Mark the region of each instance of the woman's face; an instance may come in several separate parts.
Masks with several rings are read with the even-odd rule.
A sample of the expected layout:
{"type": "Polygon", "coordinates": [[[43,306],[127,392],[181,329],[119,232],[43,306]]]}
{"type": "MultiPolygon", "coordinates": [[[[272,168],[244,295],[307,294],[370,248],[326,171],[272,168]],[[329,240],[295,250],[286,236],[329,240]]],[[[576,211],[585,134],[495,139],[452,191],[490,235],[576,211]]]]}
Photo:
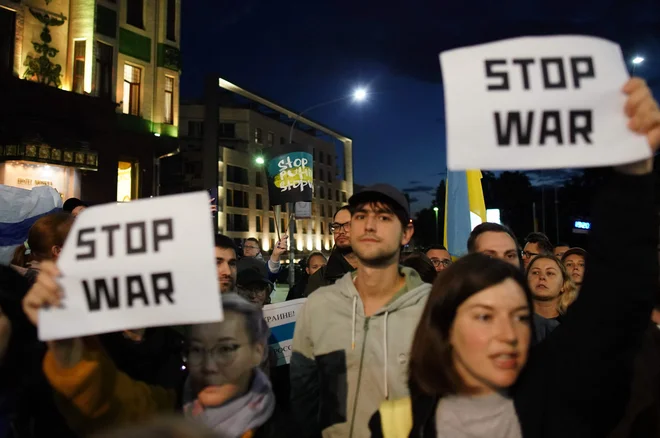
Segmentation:
{"type": "Polygon", "coordinates": [[[197,325],[192,327],[188,357],[188,366],[194,391],[198,392],[209,386],[220,386],[228,384],[233,384],[243,388],[247,388],[254,368],[258,366],[263,359],[264,347],[259,344],[251,344],[247,330],[245,316],[236,312],[226,311],[222,322],[197,325]]]}
{"type": "Polygon", "coordinates": [[[542,258],[533,262],[529,267],[527,277],[529,286],[535,299],[547,301],[551,301],[558,298],[563,291],[564,279],[560,268],[554,260],[542,258]]]}
{"type": "Polygon", "coordinates": [[[459,306],[451,329],[450,340],[453,351],[453,363],[459,375],[467,387],[480,394],[488,393],[511,386],[516,380],[526,362],[530,343],[531,330],[530,326],[531,314],[523,289],[512,279],[507,279],[502,282],[474,294],[459,306]]]}
{"type": "Polygon", "coordinates": [[[577,286],[582,284],[585,271],[585,260],[583,256],[578,254],[573,254],[564,259],[564,264],[569,274],[577,286]]]}

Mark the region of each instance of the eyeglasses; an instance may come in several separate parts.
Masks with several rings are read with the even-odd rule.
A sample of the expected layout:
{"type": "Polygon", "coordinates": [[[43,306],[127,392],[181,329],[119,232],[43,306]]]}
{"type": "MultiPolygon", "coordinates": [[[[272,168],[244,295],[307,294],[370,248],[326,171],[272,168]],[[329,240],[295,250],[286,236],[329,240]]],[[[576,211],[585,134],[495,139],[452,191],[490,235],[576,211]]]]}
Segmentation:
{"type": "Polygon", "coordinates": [[[339,232],[343,229],[345,233],[351,232],[350,231],[351,227],[350,222],[346,222],[344,223],[331,223],[330,226],[330,231],[334,233],[338,233],[339,232]]]}
{"type": "Polygon", "coordinates": [[[535,253],[526,251],[522,251],[522,257],[525,258],[531,258],[540,255],[539,253],[535,253]]]}
{"type": "Polygon", "coordinates": [[[187,360],[190,366],[197,366],[201,365],[205,358],[220,365],[226,365],[233,361],[238,350],[240,349],[241,345],[237,344],[226,344],[224,345],[217,345],[209,349],[203,348],[204,347],[193,346],[188,349],[187,360]]]}
{"type": "Polygon", "coordinates": [[[431,261],[433,263],[434,267],[438,267],[442,266],[446,268],[450,266],[452,263],[452,261],[447,259],[442,259],[432,258],[431,261]]]}

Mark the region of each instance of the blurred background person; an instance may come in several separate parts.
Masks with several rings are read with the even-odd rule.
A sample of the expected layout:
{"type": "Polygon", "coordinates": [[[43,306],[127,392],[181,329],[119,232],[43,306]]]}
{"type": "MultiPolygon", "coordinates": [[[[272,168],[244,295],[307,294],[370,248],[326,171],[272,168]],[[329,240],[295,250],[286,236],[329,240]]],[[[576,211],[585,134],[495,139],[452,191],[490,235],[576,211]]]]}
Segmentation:
{"type": "Polygon", "coordinates": [[[64,212],[70,213],[74,217],[76,217],[84,210],[89,207],[89,205],[77,198],[68,198],[64,203],[62,208],[64,212]]]}
{"type": "Polygon", "coordinates": [[[584,249],[575,247],[577,248],[572,248],[565,252],[561,260],[576,286],[579,293],[579,291],[583,282],[586,271],[586,265],[587,253],[584,249]]]}
{"type": "Polygon", "coordinates": [[[552,255],[554,252],[554,248],[549,239],[544,233],[534,232],[528,235],[525,239],[525,245],[522,254],[522,259],[524,264],[524,268],[527,269],[529,264],[533,258],[539,255],[552,255]]]}
{"type": "Polygon", "coordinates": [[[327,265],[327,258],[320,252],[314,252],[309,255],[305,261],[305,267],[303,276],[289,291],[286,298],[286,301],[302,298],[306,297],[305,293],[309,279],[313,275],[318,271],[327,265]]]}
{"type": "Polygon", "coordinates": [[[452,262],[451,256],[447,249],[442,245],[433,245],[428,248],[426,252],[426,256],[430,259],[437,272],[440,272],[450,266],[452,262]]]}
{"type": "Polygon", "coordinates": [[[433,284],[434,281],[438,272],[437,268],[429,257],[423,253],[412,253],[412,254],[405,256],[401,264],[414,269],[425,283],[433,284]]]}

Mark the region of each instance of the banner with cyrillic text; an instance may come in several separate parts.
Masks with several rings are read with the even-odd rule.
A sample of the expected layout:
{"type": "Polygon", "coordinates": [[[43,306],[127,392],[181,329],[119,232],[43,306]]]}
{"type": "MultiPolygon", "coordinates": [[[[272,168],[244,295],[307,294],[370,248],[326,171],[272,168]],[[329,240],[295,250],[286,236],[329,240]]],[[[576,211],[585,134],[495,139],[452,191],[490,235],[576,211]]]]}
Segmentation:
{"type": "Polygon", "coordinates": [[[305,303],[306,298],[299,299],[272,304],[267,305],[263,307],[264,317],[271,331],[268,341],[270,352],[271,362],[271,366],[279,366],[289,364],[292,352],[292,343],[297,315],[301,307],[305,303]]]}
{"type": "Polygon", "coordinates": [[[629,77],[620,47],[611,41],[587,36],[547,36],[518,38],[447,51],[440,54],[444,91],[446,124],[447,162],[449,170],[488,169],[493,170],[516,169],[573,168],[622,164],[648,158],[650,151],[645,138],[629,130],[623,109],[626,97],[621,90],[629,77]]]}
{"type": "Polygon", "coordinates": [[[58,264],[62,277],[58,280],[64,292],[61,308],[41,309],[39,317],[39,339],[54,340],[147,327],[217,322],[223,319],[215,262],[213,230],[208,212],[209,196],[205,191],[189,194],[161,197],[122,204],[108,204],[88,208],[77,217],[64,245],[58,264]]]}

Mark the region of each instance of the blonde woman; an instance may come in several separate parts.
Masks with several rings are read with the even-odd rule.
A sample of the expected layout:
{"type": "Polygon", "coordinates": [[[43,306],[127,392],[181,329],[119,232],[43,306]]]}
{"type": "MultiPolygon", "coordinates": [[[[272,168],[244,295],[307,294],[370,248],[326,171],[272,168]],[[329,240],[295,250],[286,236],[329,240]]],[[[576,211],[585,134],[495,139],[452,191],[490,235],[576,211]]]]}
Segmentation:
{"type": "Polygon", "coordinates": [[[530,262],[527,272],[527,278],[528,284],[532,293],[535,313],[547,319],[552,319],[561,322],[562,317],[566,312],[569,306],[574,302],[577,297],[577,289],[563,264],[557,258],[552,255],[541,255],[536,257],[530,262]]]}

